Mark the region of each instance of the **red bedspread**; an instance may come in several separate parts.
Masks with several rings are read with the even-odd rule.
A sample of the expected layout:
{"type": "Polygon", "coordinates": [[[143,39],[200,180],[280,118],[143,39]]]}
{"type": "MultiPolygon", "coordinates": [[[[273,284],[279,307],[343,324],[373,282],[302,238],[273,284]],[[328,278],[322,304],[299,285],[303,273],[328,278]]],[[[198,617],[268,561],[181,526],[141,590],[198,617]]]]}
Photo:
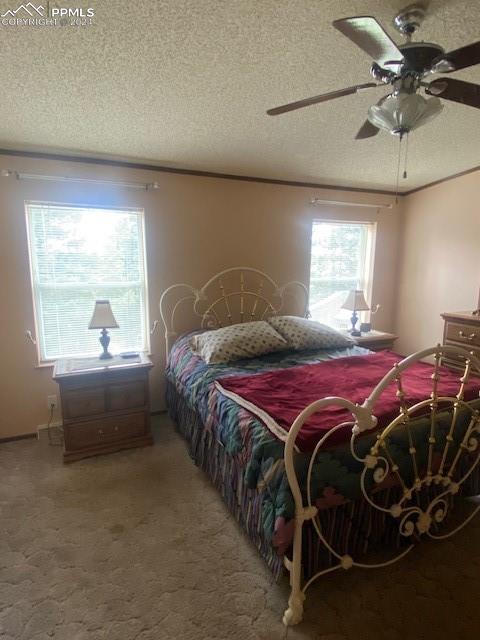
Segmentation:
{"type": "MultiPolygon", "coordinates": [[[[402,357],[390,351],[383,351],[378,353],[340,358],[319,363],[269,371],[265,373],[220,378],[218,382],[226,392],[236,394],[241,405],[243,399],[255,407],[245,405],[264,421],[267,427],[280,439],[285,440],[291,425],[300,412],[310,403],[327,396],[339,396],[361,405],[380,381],[402,357]]],[[[346,410],[331,406],[315,414],[304,424],[295,442],[301,451],[311,451],[324,433],[341,422],[352,420],[351,414],[346,410]]],[[[402,373],[402,383],[408,406],[428,398],[432,390],[433,365],[417,362],[402,373]]],[[[399,404],[396,395],[397,386],[393,383],[385,390],[375,406],[374,413],[378,420],[378,428],[386,426],[399,413],[399,404]]],[[[458,393],[460,373],[441,367],[441,378],[438,385],[439,395],[454,396],[458,393]]],[[[478,399],[480,388],[480,378],[472,377],[466,387],[465,400],[478,399]]],[[[347,441],[351,434],[351,428],[339,429],[328,441],[329,446],[347,441]]]]}

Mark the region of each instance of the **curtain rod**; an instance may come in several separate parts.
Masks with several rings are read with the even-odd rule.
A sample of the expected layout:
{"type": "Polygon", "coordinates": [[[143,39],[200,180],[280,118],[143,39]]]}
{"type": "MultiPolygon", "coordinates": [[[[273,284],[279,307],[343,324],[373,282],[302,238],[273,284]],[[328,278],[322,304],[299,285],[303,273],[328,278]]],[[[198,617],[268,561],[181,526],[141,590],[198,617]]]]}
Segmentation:
{"type": "Polygon", "coordinates": [[[112,187],[118,187],[141,190],[156,190],[160,188],[159,182],[145,183],[107,180],[65,176],[57,176],[38,174],[32,174],[14,171],[7,169],[2,169],[0,173],[2,177],[13,177],[18,180],[34,180],[58,182],[72,182],[88,184],[106,185],[112,187]]]}
{"type": "Polygon", "coordinates": [[[337,206],[349,206],[353,207],[374,208],[382,208],[393,209],[393,203],[368,203],[362,202],[342,201],[332,200],[317,198],[313,198],[309,203],[314,205],[323,204],[328,204],[337,206]]]}

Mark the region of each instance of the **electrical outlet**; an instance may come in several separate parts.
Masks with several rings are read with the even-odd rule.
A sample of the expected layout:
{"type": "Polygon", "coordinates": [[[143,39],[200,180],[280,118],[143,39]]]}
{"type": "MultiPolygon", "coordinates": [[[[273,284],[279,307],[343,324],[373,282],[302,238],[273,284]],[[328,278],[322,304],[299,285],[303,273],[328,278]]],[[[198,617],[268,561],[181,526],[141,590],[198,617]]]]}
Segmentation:
{"type": "Polygon", "coordinates": [[[54,394],[52,395],[47,396],[47,407],[50,411],[53,408],[53,409],[57,409],[58,408],[58,404],[57,395],[54,394]]]}

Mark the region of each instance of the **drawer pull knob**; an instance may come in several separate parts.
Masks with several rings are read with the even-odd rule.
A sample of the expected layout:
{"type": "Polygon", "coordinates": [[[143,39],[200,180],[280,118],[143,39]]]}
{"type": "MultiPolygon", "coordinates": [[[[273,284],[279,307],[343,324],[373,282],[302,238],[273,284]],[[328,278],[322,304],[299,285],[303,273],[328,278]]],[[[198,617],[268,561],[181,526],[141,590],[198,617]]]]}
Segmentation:
{"type": "Polygon", "coordinates": [[[466,339],[469,341],[471,341],[475,339],[476,337],[476,333],[473,332],[468,335],[466,334],[461,330],[459,332],[459,336],[462,338],[466,339]]]}
{"type": "Polygon", "coordinates": [[[115,432],[118,432],[119,429],[118,426],[115,426],[114,429],[115,432]]]}
{"type": "Polygon", "coordinates": [[[104,432],[103,429],[99,429],[98,432],[99,435],[103,435],[104,432]]]}

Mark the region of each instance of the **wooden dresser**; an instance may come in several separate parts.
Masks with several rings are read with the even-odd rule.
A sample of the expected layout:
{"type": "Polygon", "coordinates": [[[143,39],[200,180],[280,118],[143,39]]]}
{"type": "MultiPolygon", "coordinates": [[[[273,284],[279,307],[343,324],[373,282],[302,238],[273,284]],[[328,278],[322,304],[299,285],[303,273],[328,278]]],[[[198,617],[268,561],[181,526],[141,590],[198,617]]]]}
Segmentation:
{"type": "MultiPolygon", "coordinates": [[[[474,315],[470,312],[451,312],[441,314],[444,321],[444,325],[443,344],[461,346],[473,352],[476,356],[480,358],[480,315],[474,315]]],[[[459,370],[465,369],[465,362],[461,358],[451,355],[442,359],[442,363],[446,366],[459,370]]]]}
{"type": "Polygon", "coordinates": [[[149,371],[153,365],[146,355],[141,354],[133,361],[123,360],[117,356],[110,361],[100,360],[96,358],[63,360],[56,361],[53,377],[59,385],[62,409],[64,437],[64,462],[70,462],[82,458],[116,451],[127,448],[149,445],[153,443],[150,428],[149,386],[148,381],[149,371]]]}

